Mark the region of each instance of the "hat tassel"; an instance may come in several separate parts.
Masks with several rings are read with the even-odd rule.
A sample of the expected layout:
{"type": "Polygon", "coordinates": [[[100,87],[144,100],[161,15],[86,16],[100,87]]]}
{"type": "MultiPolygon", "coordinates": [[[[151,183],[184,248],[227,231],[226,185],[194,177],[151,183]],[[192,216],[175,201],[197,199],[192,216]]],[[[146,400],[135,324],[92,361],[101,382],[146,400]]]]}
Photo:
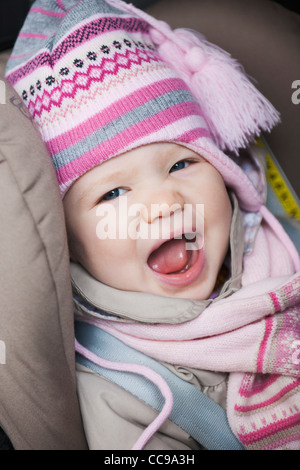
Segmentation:
{"type": "Polygon", "coordinates": [[[186,83],[200,106],[215,143],[223,150],[228,150],[238,153],[238,149],[246,147],[263,131],[269,132],[274,126],[280,122],[280,116],[278,112],[269,101],[252,83],[240,64],[222,49],[208,42],[199,34],[193,31],[185,29],[177,29],[172,31],[168,24],[154,18],[130,4],[126,4],[120,0],[106,0],[113,6],[135,14],[147,21],[152,27],[150,33],[153,41],[156,45],[161,58],[173,68],[186,83]]]}

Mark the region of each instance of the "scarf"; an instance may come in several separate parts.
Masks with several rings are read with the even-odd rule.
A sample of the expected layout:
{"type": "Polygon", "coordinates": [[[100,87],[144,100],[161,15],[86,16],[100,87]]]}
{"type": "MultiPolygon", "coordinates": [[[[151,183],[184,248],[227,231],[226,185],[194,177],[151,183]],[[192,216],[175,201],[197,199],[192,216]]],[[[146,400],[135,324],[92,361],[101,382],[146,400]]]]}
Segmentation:
{"type": "Polygon", "coordinates": [[[241,289],[230,296],[211,304],[198,316],[192,320],[178,325],[162,324],[153,325],[118,321],[109,321],[99,318],[93,320],[94,324],[116,337],[131,347],[159,361],[172,364],[208,370],[229,372],[227,413],[230,426],[234,433],[246,449],[253,450],[300,449],[300,283],[299,256],[288,237],[274,218],[264,206],[261,210],[263,222],[257,233],[254,249],[249,255],[244,257],[244,266],[241,289]]]}

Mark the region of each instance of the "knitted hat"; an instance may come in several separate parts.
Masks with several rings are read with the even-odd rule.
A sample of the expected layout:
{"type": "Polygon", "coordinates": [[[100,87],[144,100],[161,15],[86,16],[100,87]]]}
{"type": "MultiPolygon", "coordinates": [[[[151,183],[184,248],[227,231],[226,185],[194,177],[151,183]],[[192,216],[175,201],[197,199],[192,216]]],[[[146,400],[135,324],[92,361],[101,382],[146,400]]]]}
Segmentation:
{"type": "Polygon", "coordinates": [[[228,150],[235,152],[244,147],[262,130],[269,130],[279,119],[277,111],[255,88],[238,65],[228,54],[191,32],[184,30],[172,31],[168,25],[119,0],[36,0],[31,9],[20,33],[7,66],[6,77],[23,99],[38,126],[53,160],[62,196],[81,175],[108,159],[134,148],[154,142],[176,142],[186,146],[200,154],[216,167],[228,185],[234,188],[242,206],[249,210],[257,210],[263,202],[245,174],[223,151],[228,150]]]}

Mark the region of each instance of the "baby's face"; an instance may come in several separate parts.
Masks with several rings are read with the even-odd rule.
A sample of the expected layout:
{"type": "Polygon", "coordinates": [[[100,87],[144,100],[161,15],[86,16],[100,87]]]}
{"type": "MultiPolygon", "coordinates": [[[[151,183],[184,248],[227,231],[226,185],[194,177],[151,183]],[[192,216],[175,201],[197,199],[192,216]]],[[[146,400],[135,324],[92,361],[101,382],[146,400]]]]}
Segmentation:
{"type": "Polygon", "coordinates": [[[64,204],[71,256],[99,281],[121,290],[145,292],[165,296],[196,299],[207,299],[211,293],[228,248],[232,211],[230,201],[222,178],[215,168],[199,155],[180,145],[168,143],[159,143],[141,147],[109,160],[91,170],[78,179],[66,194],[64,204]]]}

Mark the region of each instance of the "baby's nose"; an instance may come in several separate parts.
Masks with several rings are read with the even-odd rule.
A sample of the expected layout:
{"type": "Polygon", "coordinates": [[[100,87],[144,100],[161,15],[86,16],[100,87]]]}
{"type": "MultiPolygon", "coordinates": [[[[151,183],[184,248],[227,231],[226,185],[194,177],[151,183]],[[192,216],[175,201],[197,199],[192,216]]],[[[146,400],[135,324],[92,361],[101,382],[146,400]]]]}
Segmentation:
{"type": "Polygon", "coordinates": [[[150,193],[146,203],[142,208],[142,216],[143,220],[149,224],[160,218],[164,218],[172,216],[175,212],[182,212],[184,206],[184,202],[182,197],[177,191],[173,190],[166,190],[158,189],[151,196],[150,193]]]}

